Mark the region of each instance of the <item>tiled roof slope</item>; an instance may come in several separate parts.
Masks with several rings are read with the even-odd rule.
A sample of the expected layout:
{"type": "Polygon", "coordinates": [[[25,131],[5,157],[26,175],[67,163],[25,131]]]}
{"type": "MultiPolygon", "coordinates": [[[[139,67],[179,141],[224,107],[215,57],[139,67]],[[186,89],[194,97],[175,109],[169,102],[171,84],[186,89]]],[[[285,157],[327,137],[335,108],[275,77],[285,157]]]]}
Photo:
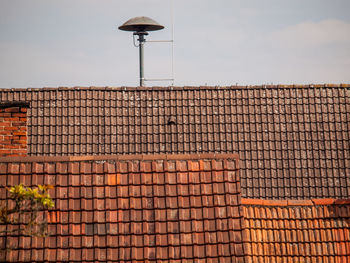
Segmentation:
{"type": "Polygon", "coordinates": [[[176,155],[144,156],[56,157],[48,157],[0,158],[0,196],[2,202],[6,197],[4,186],[17,184],[21,182],[27,185],[52,184],[56,186],[52,193],[57,207],[49,213],[49,238],[19,236],[9,236],[7,244],[14,246],[13,250],[2,254],[1,261],[26,262],[108,262],[155,262],[172,260],[172,262],[244,262],[242,229],[243,221],[240,199],[240,187],[237,162],[238,155],[211,155],[202,156],[196,155],[180,156],[176,155]]]}
{"type": "Polygon", "coordinates": [[[28,112],[29,155],[99,155],[103,154],[214,153],[239,153],[241,162],[242,196],[248,198],[284,199],[337,198],[350,198],[350,184],[347,177],[350,173],[349,129],[350,113],[350,85],[335,85],[315,86],[264,86],[242,87],[195,87],[173,88],[93,88],[4,90],[0,91],[0,101],[29,101],[31,106],[28,112]]]}
{"type": "Polygon", "coordinates": [[[319,204],[310,202],[290,202],[292,205],[265,202],[265,205],[251,205],[245,204],[243,208],[245,219],[245,248],[247,255],[246,262],[311,262],[350,262],[350,200],[346,200],[326,205],[321,203],[325,200],[317,200],[319,204]]]}

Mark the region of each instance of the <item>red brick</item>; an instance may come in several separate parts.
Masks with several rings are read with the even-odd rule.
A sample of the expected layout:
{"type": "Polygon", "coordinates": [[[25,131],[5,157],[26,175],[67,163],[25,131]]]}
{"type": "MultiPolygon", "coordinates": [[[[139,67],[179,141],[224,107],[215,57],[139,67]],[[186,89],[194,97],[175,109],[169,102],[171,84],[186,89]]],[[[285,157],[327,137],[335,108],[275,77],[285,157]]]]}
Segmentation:
{"type": "Polygon", "coordinates": [[[12,142],[11,140],[2,140],[1,142],[0,140],[0,144],[5,145],[6,145],[6,148],[9,144],[10,146],[12,142]]]}
{"type": "Polygon", "coordinates": [[[27,154],[27,150],[14,149],[13,148],[12,153],[17,154],[25,154],[23,155],[27,154]]]}
{"type": "Polygon", "coordinates": [[[16,144],[12,144],[10,145],[4,144],[2,148],[4,149],[8,149],[12,151],[14,150],[12,149],[20,149],[20,145],[16,144]]]}
{"type": "Polygon", "coordinates": [[[26,113],[12,113],[11,116],[14,117],[26,117],[27,116],[26,113]]]}
{"type": "MultiPolygon", "coordinates": [[[[9,122],[16,121],[20,121],[20,118],[16,117],[10,117],[8,118],[4,118],[4,121],[11,121],[9,122]]],[[[25,119],[26,121],[26,118],[25,119]]]]}
{"type": "Polygon", "coordinates": [[[12,122],[12,126],[16,126],[14,127],[19,126],[25,126],[26,124],[26,122],[12,122]]]}
{"type": "Polygon", "coordinates": [[[27,141],[23,140],[12,140],[12,143],[15,144],[27,144],[27,141]]]}
{"type": "Polygon", "coordinates": [[[7,108],[3,111],[10,113],[16,113],[20,112],[20,108],[18,107],[11,107],[7,108]]]}
{"type": "Polygon", "coordinates": [[[11,126],[11,122],[0,122],[0,126],[5,127],[10,127],[11,126]]]}
{"type": "MultiPolygon", "coordinates": [[[[4,129],[6,131],[15,131],[19,130],[19,127],[5,126],[4,129]]],[[[15,135],[18,135],[16,134],[12,133],[15,135]]]]}
{"type": "Polygon", "coordinates": [[[25,136],[28,134],[25,132],[13,132],[13,135],[25,136]]]}

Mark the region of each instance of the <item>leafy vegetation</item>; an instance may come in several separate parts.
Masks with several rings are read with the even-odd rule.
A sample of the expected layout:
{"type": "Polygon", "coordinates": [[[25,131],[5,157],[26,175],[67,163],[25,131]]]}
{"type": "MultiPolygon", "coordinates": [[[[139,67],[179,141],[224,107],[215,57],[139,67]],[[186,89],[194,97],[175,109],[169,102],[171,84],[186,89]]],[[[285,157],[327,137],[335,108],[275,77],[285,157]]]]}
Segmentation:
{"type": "Polygon", "coordinates": [[[34,188],[27,187],[22,184],[19,184],[6,189],[10,194],[10,199],[0,206],[0,224],[5,225],[6,226],[5,230],[0,231],[0,236],[15,234],[19,235],[42,236],[47,235],[47,220],[45,219],[44,212],[48,209],[54,207],[54,203],[47,190],[54,188],[50,185],[39,185],[34,188]]]}

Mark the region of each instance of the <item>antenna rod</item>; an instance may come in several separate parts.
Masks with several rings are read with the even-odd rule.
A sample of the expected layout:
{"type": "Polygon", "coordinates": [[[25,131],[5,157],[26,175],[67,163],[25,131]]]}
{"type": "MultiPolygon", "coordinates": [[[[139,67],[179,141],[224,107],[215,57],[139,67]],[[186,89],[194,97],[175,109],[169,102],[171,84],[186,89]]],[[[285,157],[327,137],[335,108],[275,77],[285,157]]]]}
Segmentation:
{"type": "Polygon", "coordinates": [[[175,77],[174,70],[174,46],[175,42],[174,35],[174,0],[171,0],[171,24],[172,22],[171,31],[172,42],[171,45],[171,66],[172,82],[172,86],[174,86],[175,77]]]}

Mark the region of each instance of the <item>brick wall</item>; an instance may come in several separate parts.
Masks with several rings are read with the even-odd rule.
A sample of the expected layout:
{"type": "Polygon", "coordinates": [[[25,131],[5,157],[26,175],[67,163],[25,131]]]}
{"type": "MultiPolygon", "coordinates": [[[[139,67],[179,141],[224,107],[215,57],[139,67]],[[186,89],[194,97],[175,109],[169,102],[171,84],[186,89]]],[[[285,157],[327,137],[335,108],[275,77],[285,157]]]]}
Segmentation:
{"type": "Polygon", "coordinates": [[[27,155],[27,105],[6,104],[0,105],[0,156],[23,156],[27,155]]]}

